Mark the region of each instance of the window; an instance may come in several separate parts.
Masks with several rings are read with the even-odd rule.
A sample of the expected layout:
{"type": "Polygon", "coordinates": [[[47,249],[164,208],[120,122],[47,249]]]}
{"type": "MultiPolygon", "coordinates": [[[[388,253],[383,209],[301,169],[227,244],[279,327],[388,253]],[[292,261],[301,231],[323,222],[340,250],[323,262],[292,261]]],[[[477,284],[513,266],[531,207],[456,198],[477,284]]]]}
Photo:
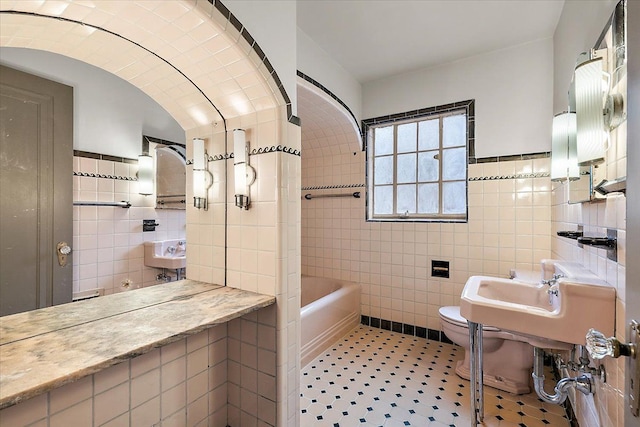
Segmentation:
{"type": "Polygon", "coordinates": [[[366,132],[368,201],[367,216],[368,220],[391,221],[442,221],[465,222],[467,218],[467,164],[473,140],[473,101],[459,103],[364,121],[363,128],[366,132]]]}

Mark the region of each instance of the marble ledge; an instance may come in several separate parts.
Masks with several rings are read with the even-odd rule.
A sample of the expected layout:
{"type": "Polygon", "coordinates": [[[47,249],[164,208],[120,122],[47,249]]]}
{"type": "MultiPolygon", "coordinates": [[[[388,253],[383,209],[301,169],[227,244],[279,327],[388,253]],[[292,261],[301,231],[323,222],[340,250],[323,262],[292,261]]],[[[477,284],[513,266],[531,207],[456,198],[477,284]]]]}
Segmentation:
{"type": "Polygon", "coordinates": [[[187,280],[171,283],[13,315],[0,318],[0,409],[8,407],[152,350],[275,303],[275,297],[222,286],[187,280]]]}

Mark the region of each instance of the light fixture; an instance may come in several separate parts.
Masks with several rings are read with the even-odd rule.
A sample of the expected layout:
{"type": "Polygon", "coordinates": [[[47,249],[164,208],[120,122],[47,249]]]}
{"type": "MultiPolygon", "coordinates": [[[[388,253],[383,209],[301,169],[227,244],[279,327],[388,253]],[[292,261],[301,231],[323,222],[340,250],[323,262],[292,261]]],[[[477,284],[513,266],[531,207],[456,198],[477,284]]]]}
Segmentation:
{"type": "Polygon", "coordinates": [[[552,139],[551,166],[551,181],[564,181],[567,179],[574,180],[579,178],[579,168],[577,164],[576,153],[576,114],[571,112],[564,112],[555,116],[553,120],[552,139]]]}
{"type": "Polygon", "coordinates": [[[139,194],[147,196],[153,194],[153,189],[154,185],[153,180],[153,158],[147,154],[143,154],[138,156],[138,190],[139,194]]]}
{"type": "Polygon", "coordinates": [[[603,58],[596,58],[587,61],[577,66],[575,72],[575,89],[577,124],[577,149],[578,165],[583,166],[594,165],[604,162],[608,136],[604,124],[604,97],[608,89],[608,74],[603,72],[603,58]]]}
{"type": "Polygon", "coordinates": [[[234,169],[235,191],[235,205],[240,208],[247,210],[250,204],[250,191],[249,186],[255,181],[256,175],[255,169],[249,165],[249,143],[246,139],[245,129],[234,129],[233,133],[234,143],[234,169]]]}
{"type": "Polygon", "coordinates": [[[208,170],[208,160],[205,148],[205,140],[198,138],[193,138],[193,153],[194,157],[193,162],[193,186],[194,208],[208,210],[208,199],[207,194],[213,180],[211,174],[208,170]]]}

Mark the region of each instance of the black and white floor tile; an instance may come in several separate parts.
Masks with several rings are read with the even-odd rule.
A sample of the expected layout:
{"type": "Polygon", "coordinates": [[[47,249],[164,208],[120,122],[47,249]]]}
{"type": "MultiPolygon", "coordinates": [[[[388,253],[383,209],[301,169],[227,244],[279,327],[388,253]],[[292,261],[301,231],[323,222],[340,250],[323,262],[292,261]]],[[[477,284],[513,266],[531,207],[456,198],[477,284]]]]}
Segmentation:
{"type": "MultiPolygon", "coordinates": [[[[464,350],[458,346],[363,326],[359,326],[342,340],[307,365],[302,371],[301,394],[301,425],[307,427],[317,426],[340,427],[373,426],[395,427],[416,426],[451,427],[470,426],[470,395],[469,382],[455,375],[455,363],[464,356],[464,350]]],[[[563,407],[542,402],[534,393],[518,396],[485,386],[485,415],[484,426],[499,427],[569,427],[563,407]]]]}

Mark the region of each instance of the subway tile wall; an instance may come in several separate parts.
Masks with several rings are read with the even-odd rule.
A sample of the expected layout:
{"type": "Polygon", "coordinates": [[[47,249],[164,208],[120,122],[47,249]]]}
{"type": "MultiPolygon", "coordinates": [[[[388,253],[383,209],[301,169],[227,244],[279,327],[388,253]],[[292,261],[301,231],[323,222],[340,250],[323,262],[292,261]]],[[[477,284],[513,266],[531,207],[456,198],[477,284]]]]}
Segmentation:
{"type": "MultiPolygon", "coordinates": [[[[302,200],[302,273],[307,275],[336,278],[358,282],[362,285],[362,315],[440,330],[438,310],[441,306],[458,305],[461,292],[468,277],[474,275],[487,275],[508,277],[511,269],[538,270],[540,259],[550,257],[551,207],[551,183],[548,177],[532,177],[528,174],[544,174],[549,171],[549,158],[473,164],[469,165],[469,220],[466,224],[444,223],[400,223],[366,222],[365,217],[365,198],[334,198],[302,200]],[[450,261],[451,277],[447,279],[431,277],[431,260],[450,261]],[[520,175],[520,178],[498,179],[494,177],[520,175]]],[[[303,157],[302,187],[354,184],[365,184],[365,152],[342,154],[337,152],[330,156],[303,157]]],[[[325,192],[353,192],[352,188],[341,190],[304,190],[303,193],[321,194],[325,192]]]]}
{"type": "MultiPolygon", "coordinates": [[[[74,296],[90,294],[99,288],[106,295],[127,290],[163,283],[155,278],[163,270],[144,266],[143,242],[147,241],[173,239],[184,239],[186,235],[186,215],[184,210],[168,210],[154,209],[154,197],[138,195],[137,181],[86,176],[73,176],[73,200],[111,202],[129,201],[133,207],[127,209],[118,207],[73,206],[73,290],[74,296]],[[142,219],[153,219],[161,225],[154,232],[142,232],[142,219]],[[132,283],[128,286],[122,286],[128,281],[132,283]]],[[[119,177],[136,177],[137,163],[127,163],[74,156],[73,169],[75,173],[107,175],[119,177]]]]}
{"type": "MultiPolygon", "coordinates": [[[[625,339],[626,275],[626,199],[624,195],[614,193],[596,202],[575,204],[567,203],[571,183],[554,185],[552,192],[552,223],[551,246],[553,258],[579,262],[610,285],[616,288],[616,337],[621,341],[625,339]],[[579,225],[584,226],[584,236],[606,236],[608,229],[617,230],[617,262],[608,259],[606,250],[580,245],[575,241],[557,236],[555,232],[565,230],[576,230],[579,225]]],[[[579,424],[583,427],[616,427],[624,424],[625,411],[624,398],[625,381],[624,368],[625,360],[606,358],[593,364],[603,364],[606,371],[606,382],[596,378],[596,391],[595,395],[585,396],[579,393],[571,396],[579,424]]],[[[610,147],[607,152],[605,163],[597,167],[604,170],[604,176],[608,181],[627,175],[627,126],[625,122],[610,134],[610,147]]]]}
{"type": "Polygon", "coordinates": [[[228,370],[227,351],[227,324],[222,324],[106,369],[102,371],[0,411],[0,424],[8,426],[51,427],[81,426],[92,427],[140,426],[227,426],[227,374],[228,370]]]}

